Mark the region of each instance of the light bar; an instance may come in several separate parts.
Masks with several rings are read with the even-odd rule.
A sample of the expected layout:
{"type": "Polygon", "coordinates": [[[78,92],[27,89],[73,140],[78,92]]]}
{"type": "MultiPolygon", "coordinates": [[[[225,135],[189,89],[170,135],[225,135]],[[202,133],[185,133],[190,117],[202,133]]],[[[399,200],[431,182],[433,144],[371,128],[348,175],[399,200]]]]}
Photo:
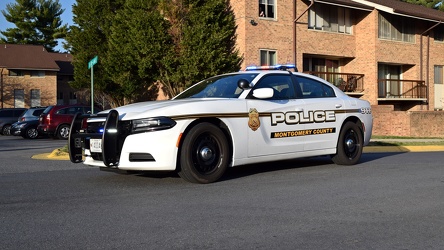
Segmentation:
{"type": "Polygon", "coordinates": [[[263,66],[250,66],[246,67],[246,71],[261,70],[283,70],[294,69],[297,73],[297,69],[296,65],[292,64],[284,64],[286,65],[281,65],[263,66]]]}

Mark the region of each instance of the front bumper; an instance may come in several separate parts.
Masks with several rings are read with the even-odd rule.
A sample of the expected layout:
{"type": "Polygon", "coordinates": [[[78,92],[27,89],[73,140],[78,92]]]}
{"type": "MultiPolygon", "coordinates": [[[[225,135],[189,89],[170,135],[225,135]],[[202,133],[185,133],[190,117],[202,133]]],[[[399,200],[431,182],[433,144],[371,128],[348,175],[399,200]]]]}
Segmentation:
{"type": "Polygon", "coordinates": [[[180,135],[180,129],[176,126],[168,130],[164,130],[133,134],[130,133],[130,121],[118,121],[119,115],[117,111],[113,110],[108,114],[90,115],[83,115],[79,114],[75,116],[71,126],[69,140],[69,153],[71,161],[75,163],[83,162],[86,165],[118,170],[124,170],[147,171],[154,170],[158,171],[175,170],[176,166],[178,149],[176,145],[180,135]],[[102,122],[92,130],[88,124],[88,129],[82,129],[83,119],[93,117],[106,117],[105,122],[102,122]],[[90,150],[90,139],[100,139],[102,147],[101,153],[95,153],[90,150]],[[103,133],[99,132],[99,127],[103,128],[103,133]]]}

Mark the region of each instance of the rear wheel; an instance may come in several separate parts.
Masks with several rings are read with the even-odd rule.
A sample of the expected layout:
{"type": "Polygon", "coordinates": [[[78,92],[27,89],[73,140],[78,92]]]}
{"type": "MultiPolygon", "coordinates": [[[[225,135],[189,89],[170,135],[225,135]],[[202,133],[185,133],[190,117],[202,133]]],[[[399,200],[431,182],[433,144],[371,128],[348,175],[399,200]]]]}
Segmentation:
{"type": "Polygon", "coordinates": [[[210,123],[200,123],[191,129],[189,133],[186,136],[180,150],[180,168],[179,175],[184,179],[190,182],[197,183],[209,183],[217,181],[224,173],[228,166],[230,157],[229,153],[230,151],[226,136],[218,127],[210,123]]]}
{"type": "Polygon", "coordinates": [[[69,134],[70,126],[65,124],[63,125],[61,125],[57,131],[57,136],[59,139],[63,139],[67,140],[69,136],[69,134]]]}
{"type": "Polygon", "coordinates": [[[333,162],[340,165],[352,165],[357,163],[360,159],[362,154],[363,146],[363,136],[359,127],[356,123],[349,121],[344,124],[341,131],[337,145],[337,151],[336,155],[333,155],[332,158],[333,162]]]}
{"type": "Polygon", "coordinates": [[[25,133],[25,137],[29,139],[34,139],[38,137],[38,131],[36,127],[31,127],[27,129],[26,129],[25,133]]]}

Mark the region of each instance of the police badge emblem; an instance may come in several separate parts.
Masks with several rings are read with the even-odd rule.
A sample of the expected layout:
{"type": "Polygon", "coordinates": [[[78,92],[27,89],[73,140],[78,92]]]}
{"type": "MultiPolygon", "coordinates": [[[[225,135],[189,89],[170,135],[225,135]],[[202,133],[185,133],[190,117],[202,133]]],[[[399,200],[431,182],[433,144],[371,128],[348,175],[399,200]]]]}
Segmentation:
{"type": "Polygon", "coordinates": [[[249,119],[248,124],[250,128],[254,131],[256,131],[260,126],[259,114],[257,110],[254,108],[250,108],[249,115],[249,119]]]}

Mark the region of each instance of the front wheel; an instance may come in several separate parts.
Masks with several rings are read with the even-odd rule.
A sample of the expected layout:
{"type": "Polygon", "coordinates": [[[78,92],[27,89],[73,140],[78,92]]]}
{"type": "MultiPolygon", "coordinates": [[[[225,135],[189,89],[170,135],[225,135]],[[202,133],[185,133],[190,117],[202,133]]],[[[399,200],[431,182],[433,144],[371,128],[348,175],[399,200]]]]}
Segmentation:
{"type": "Polygon", "coordinates": [[[2,134],[6,136],[9,136],[10,134],[11,125],[4,125],[2,130],[2,134]]]}
{"type": "Polygon", "coordinates": [[[61,125],[57,131],[57,136],[60,140],[61,139],[67,140],[69,135],[70,127],[71,126],[64,124],[66,125],[61,125]]]}
{"type": "Polygon", "coordinates": [[[360,159],[362,154],[363,146],[363,136],[361,130],[357,124],[349,121],[344,124],[341,130],[338,141],[337,146],[337,150],[336,154],[332,156],[333,162],[340,165],[353,165],[357,163],[360,159]]]}
{"type": "Polygon", "coordinates": [[[228,167],[230,156],[230,149],[225,134],[216,126],[210,123],[200,123],[191,129],[184,140],[180,150],[180,166],[181,168],[179,172],[180,177],[192,183],[200,183],[204,184],[217,181],[224,173],[228,167]]]}

